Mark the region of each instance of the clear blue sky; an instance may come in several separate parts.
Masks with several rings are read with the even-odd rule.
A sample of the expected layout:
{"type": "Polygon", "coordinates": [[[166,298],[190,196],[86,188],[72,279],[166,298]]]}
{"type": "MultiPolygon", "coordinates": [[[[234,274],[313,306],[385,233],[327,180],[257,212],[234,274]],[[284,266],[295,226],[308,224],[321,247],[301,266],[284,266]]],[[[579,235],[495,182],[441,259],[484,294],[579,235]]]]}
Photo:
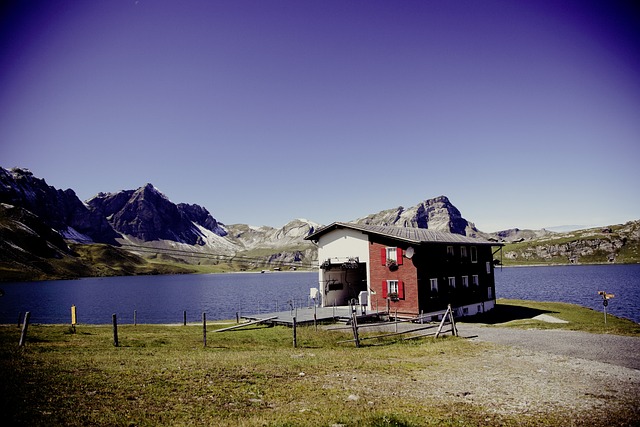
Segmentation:
{"type": "Polygon", "coordinates": [[[384,209],[413,204],[443,194],[483,231],[573,224],[602,225],[640,219],[640,18],[631,1],[374,1],[241,1],[151,1],[147,0],[41,1],[4,2],[0,28],[0,167],[26,167],[58,189],[73,188],[83,201],[98,193],[137,188],[150,181],[173,201],[201,204],[221,222],[279,226],[299,216],[325,224],[353,219],[384,209]]]}

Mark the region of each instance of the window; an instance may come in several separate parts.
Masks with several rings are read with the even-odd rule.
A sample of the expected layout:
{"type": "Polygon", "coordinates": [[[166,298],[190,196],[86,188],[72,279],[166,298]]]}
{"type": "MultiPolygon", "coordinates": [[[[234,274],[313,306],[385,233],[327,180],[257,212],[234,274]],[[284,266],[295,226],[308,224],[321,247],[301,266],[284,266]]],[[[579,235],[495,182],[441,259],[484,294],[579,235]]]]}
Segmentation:
{"type": "Polygon", "coordinates": [[[487,274],[490,274],[491,272],[491,264],[490,262],[486,262],[486,270],[487,274]]]}
{"type": "Polygon", "coordinates": [[[469,277],[467,276],[462,276],[462,283],[463,287],[467,287],[468,289],[469,283],[469,277]]]}
{"type": "Polygon", "coordinates": [[[493,299],[493,290],[490,286],[488,289],[488,298],[489,300],[493,299]]]}
{"type": "Polygon", "coordinates": [[[402,265],[403,257],[403,252],[402,248],[392,247],[381,247],[381,265],[387,265],[390,263],[394,263],[398,265],[402,265]]]}
{"type": "Polygon", "coordinates": [[[455,288],[456,286],[456,284],[455,277],[449,277],[448,279],[448,283],[450,288],[455,288]]]}
{"type": "Polygon", "coordinates": [[[438,291],[438,282],[437,278],[432,278],[431,280],[430,278],[430,283],[431,291],[437,293],[438,291]]]}
{"type": "Polygon", "coordinates": [[[453,246],[447,246],[447,256],[453,256],[454,254],[454,250],[453,246]]]}
{"type": "Polygon", "coordinates": [[[472,278],[472,282],[474,286],[479,286],[479,276],[477,275],[473,275],[472,278]]]}
{"type": "Polygon", "coordinates": [[[387,247],[386,250],[386,255],[387,261],[397,261],[397,248],[395,247],[387,247]]]}
{"type": "Polygon", "coordinates": [[[467,247],[465,246],[461,246],[460,251],[462,259],[467,257],[467,247]]]}
{"type": "Polygon", "coordinates": [[[477,250],[475,246],[471,246],[470,250],[471,256],[471,261],[472,263],[476,263],[477,261],[477,250]]]}
{"type": "Polygon", "coordinates": [[[383,298],[387,298],[390,294],[394,294],[397,298],[402,299],[404,298],[404,283],[399,280],[385,280],[382,282],[383,292],[383,298]]]}
{"type": "Polygon", "coordinates": [[[389,280],[387,281],[388,287],[388,292],[391,293],[398,293],[398,281],[396,280],[389,280]]]}

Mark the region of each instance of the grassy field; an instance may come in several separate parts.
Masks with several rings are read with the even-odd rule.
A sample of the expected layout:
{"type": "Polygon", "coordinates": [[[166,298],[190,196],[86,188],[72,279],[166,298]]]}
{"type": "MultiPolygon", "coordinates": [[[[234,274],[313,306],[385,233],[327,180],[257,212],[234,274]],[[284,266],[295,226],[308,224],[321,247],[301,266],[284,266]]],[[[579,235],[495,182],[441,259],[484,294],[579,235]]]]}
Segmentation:
{"type": "Polygon", "coordinates": [[[557,302],[540,302],[524,300],[516,300],[498,299],[496,308],[490,312],[476,317],[473,321],[504,327],[547,329],[558,329],[575,330],[596,333],[605,333],[632,336],[640,336],[640,324],[629,320],[608,315],[606,325],[603,312],[572,304],[557,302]],[[547,314],[569,323],[551,323],[533,318],[540,314],[547,314]]]}
{"type": "MultiPolygon", "coordinates": [[[[482,405],[456,402],[403,392],[397,388],[409,388],[422,371],[437,375],[439,370],[447,370],[453,360],[474,364],[493,346],[452,337],[403,341],[398,339],[370,340],[361,348],[337,342],[349,338],[348,333],[303,327],[297,329],[298,348],[293,348],[291,328],[261,326],[220,333],[212,332],[229,324],[208,324],[207,347],[203,346],[202,326],[121,325],[118,329],[120,347],[114,347],[111,326],[78,325],[75,334],[65,325],[30,325],[27,346],[18,348],[20,329],[15,325],[0,326],[0,388],[3,419],[11,425],[120,426],[180,425],[299,426],[397,426],[564,425],[565,413],[529,414],[500,414],[486,410],[482,405]]],[[[501,301],[499,315],[492,321],[520,326],[525,322],[514,318],[517,307],[550,312],[560,318],[574,319],[585,327],[601,320],[598,312],[573,314],[575,306],[553,306],[515,301],[501,301]]],[[[633,325],[610,317],[612,331],[633,335],[639,332],[633,325]]],[[[598,415],[606,418],[606,411],[598,415]]]]}

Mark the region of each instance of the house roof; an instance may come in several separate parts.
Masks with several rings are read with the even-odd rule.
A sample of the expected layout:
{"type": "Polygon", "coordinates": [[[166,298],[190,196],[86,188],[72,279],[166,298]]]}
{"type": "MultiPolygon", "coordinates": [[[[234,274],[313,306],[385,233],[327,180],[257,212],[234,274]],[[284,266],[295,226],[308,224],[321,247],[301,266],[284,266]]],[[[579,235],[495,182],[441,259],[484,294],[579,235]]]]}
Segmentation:
{"type": "Polygon", "coordinates": [[[392,226],[382,226],[350,223],[334,222],[305,237],[306,240],[317,240],[323,235],[337,229],[350,229],[360,231],[366,234],[375,235],[394,239],[400,241],[414,244],[429,243],[451,243],[480,245],[503,246],[503,243],[494,242],[483,239],[475,238],[457,234],[420,228],[416,228],[392,226]]]}

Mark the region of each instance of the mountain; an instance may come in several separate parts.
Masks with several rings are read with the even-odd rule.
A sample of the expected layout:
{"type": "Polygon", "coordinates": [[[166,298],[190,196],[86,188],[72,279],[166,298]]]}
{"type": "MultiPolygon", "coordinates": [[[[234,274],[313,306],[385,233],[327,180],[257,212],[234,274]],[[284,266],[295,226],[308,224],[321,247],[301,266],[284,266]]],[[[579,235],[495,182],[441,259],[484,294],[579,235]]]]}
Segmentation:
{"type": "Polygon", "coordinates": [[[405,227],[412,227],[430,229],[437,231],[442,231],[474,237],[478,235],[479,232],[473,223],[469,222],[463,218],[460,212],[449,200],[446,196],[441,196],[423,201],[414,206],[407,208],[401,206],[394,209],[384,210],[353,221],[358,224],[377,225],[391,225],[405,227]]]}
{"type": "Polygon", "coordinates": [[[217,222],[205,208],[197,205],[180,204],[176,205],[150,183],[136,190],[129,190],[111,194],[100,193],[86,202],[89,206],[102,214],[113,228],[123,235],[133,237],[145,242],[161,240],[167,240],[190,245],[205,246],[206,230],[221,237],[227,234],[223,227],[217,222]]]}
{"type": "Polygon", "coordinates": [[[317,259],[317,247],[311,242],[303,239],[313,233],[321,225],[305,219],[295,219],[279,228],[265,226],[257,227],[244,224],[236,224],[227,226],[229,239],[239,246],[237,255],[250,258],[263,257],[270,263],[290,263],[303,262],[308,265],[317,259]]]}
{"type": "Polygon", "coordinates": [[[44,260],[49,259],[61,259],[72,256],[72,251],[59,233],[56,232],[36,215],[20,207],[1,203],[0,208],[0,270],[5,272],[5,277],[15,280],[27,280],[33,277],[45,277],[56,274],[56,269],[44,260]]]}
{"type": "Polygon", "coordinates": [[[63,191],[48,185],[45,180],[34,177],[30,170],[17,168],[9,170],[0,168],[0,203],[22,207],[38,217],[41,221],[60,233],[64,237],[87,242],[98,242],[117,245],[116,238],[121,237],[110,225],[101,213],[94,210],[80,201],[73,190],[69,189],[63,191]]]}
{"type": "Polygon", "coordinates": [[[635,263],[640,262],[640,219],[622,224],[559,233],[547,232],[528,240],[522,239],[507,242],[503,249],[503,259],[506,264],[518,265],[537,264],[545,265],[554,264],[628,263],[635,263]]]}
{"type": "MultiPolygon", "coordinates": [[[[25,169],[0,170],[0,280],[32,280],[36,279],[124,274],[152,274],[168,272],[193,272],[188,268],[171,267],[177,264],[214,264],[216,271],[261,269],[270,264],[274,266],[289,265],[312,266],[317,260],[317,246],[303,238],[319,229],[320,225],[306,219],[294,219],[280,228],[240,224],[226,225],[216,220],[206,208],[194,204],[174,203],[150,183],[135,190],[125,190],[115,193],[100,193],[83,204],[71,189],[62,191],[51,186],[25,169]]],[[[638,262],[640,258],[640,222],[561,233],[544,230],[506,230],[494,233],[483,233],[464,217],[445,195],[422,201],[410,208],[398,207],[371,214],[353,221],[363,224],[416,227],[486,238],[505,243],[503,250],[504,262],[512,264],[555,263],[638,262]]]]}
{"type": "Polygon", "coordinates": [[[536,230],[523,230],[516,228],[495,232],[493,233],[486,233],[486,237],[492,237],[496,240],[500,242],[506,242],[513,243],[542,238],[554,234],[552,231],[546,229],[536,230]]]}

